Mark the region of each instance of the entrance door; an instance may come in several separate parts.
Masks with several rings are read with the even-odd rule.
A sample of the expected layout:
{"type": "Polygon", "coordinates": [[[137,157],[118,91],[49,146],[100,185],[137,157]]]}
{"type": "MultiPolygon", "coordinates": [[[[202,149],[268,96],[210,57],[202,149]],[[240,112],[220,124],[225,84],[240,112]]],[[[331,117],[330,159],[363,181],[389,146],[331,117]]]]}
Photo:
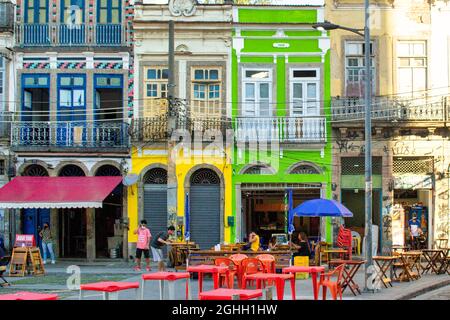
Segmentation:
{"type": "Polygon", "coordinates": [[[209,249],[220,242],[220,234],[221,230],[220,217],[220,180],[216,173],[209,169],[200,169],[193,174],[191,178],[190,199],[190,228],[191,240],[198,244],[201,249],[209,249]]]}
{"type": "Polygon", "coordinates": [[[167,171],[162,168],[154,168],[147,172],[144,178],[144,219],[147,220],[148,227],[154,237],[159,232],[167,230],[167,223],[168,219],[167,212],[167,171]]]}
{"type": "Polygon", "coordinates": [[[23,209],[23,225],[22,232],[25,234],[31,234],[35,236],[37,246],[42,249],[42,245],[41,247],[42,242],[39,233],[43,228],[44,223],[50,224],[50,209],[23,209]]]}
{"type": "Polygon", "coordinates": [[[59,213],[59,221],[61,222],[60,235],[59,239],[60,239],[61,256],[68,258],[86,258],[86,209],[61,209],[59,213]]]}

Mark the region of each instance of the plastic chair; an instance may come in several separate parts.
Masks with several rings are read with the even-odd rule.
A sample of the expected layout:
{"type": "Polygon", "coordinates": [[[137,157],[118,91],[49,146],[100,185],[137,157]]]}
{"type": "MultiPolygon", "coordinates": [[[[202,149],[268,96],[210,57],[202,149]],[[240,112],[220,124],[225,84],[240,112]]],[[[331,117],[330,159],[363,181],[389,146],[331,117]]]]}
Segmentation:
{"type": "Polygon", "coordinates": [[[322,275],[319,284],[319,288],[322,287],[323,295],[323,300],[326,300],[327,289],[329,289],[331,293],[333,300],[336,300],[338,295],[342,301],[342,291],[343,271],[346,264],[342,264],[337,267],[331,272],[326,273],[322,275]],[[336,281],[331,280],[334,277],[336,277],[336,281]]]}
{"type": "Polygon", "coordinates": [[[274,256],[269,254],[261,254],[259,255],[258,255],[254,258],[261,260],[263,263],[265,268],[265,272],[268,273],[275,273],[275,261],[276,261],[274,256]]]}
{"type": "MultiPolygon", "coordinates": [[[[262,261],[256,258],[247,258],[241,261],[241,267],[242,281],[241,283],[245,288],[247,283],[246,276],[247,275],[259,273],[264,273],[265,269],[264,265],[262,261]]],[[[254,281],[251,280],[247,280],[252,282],[254,281]]],[[[251,283],[251,286],[255,284],[251,283]]]]}
{"type": "Polygon", "coordinates": [[[227,258],[216,258],[214,262],[216,266],[227,266],[229,269],[227,273],[225,274],[219,274],[219,280],[220,286],[224,284],[223,283],[225,280],[229,289],[233,289],[234,285],[234,279],[238,272],[238,268],[237,266],[231,259],[227,258]]]}
{"type": "Polygon", "coordinates": [[[355,243],[356,241],[356,245],[355,246],[351,246],[355,249],[355,254],[361,255],[361,241],[362,239],[360,234],[356,231],[351,231],[352,238],[355,243]]]}
{"type": "Polygon", "coordinates": [[[237,254],[233,254],[229,256],[229,260],[230,259],[234,262],[237,267],[238,270],[237,271],[238,285],[240,289],[242,286],[242,280],[241,263],[244,259],[248,258],[248,256],[244,254],[239,253],[237,254]]]}

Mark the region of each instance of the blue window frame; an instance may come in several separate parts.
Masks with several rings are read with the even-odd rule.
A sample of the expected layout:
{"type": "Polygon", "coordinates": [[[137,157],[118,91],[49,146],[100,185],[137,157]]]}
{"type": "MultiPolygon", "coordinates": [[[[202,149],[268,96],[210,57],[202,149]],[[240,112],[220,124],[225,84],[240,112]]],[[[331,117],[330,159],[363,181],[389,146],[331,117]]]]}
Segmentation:
{"type": "Polygon", "coordinates": [[[49,0],[25,0],[24,7],[24,22],[27,24],[47,24],[49,20],[49,0]]]}
{"type": "Polygon", "coordinates": [[[122,19],[122,5],[121,0],[97,0],[97,24],[117,24],[121,23],[122,19]]]}
{"type": "Polygon", "coordinates": [[[33,103],[39,102],[33,96],[31,89],[50,89],[50,74],[23,74],[21,79],[22,93],[22,102],[21,111],[22,109],[21,117],[21,121],[32,121],[33,103]]]}
{"type": "Polygon", "coordinates": [[[58,89],[58,121],[86,121],[86,75],[80,74],[59,74],[57,79],[58,89]]]}

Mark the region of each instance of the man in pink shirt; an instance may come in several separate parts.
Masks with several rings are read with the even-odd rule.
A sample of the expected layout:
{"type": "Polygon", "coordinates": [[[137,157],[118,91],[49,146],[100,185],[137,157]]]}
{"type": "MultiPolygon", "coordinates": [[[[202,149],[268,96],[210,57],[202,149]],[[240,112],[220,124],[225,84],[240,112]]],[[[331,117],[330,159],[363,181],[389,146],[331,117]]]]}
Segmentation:
{"type": "Polygon", "coordinates": [[[150,231],[146,226],[148,222],[145,220],[141,220],[139,228],[133,232],[138,235],[137,247],[136,252],[136,265],[134,269],[136,271],[141,271],[141,261],[142,253],[144,253],[146,264],[146,271],[151,271],[150,264],[150,260],[149,247],[150,241],[152,237],[150,231]]]}

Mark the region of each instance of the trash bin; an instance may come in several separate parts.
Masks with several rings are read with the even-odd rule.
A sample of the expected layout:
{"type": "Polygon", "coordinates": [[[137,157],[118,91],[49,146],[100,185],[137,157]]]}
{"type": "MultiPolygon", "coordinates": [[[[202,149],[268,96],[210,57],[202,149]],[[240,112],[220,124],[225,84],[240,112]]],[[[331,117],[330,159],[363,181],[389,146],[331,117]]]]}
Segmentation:
{"type": "MultiPolygon", "coordinates": [[[[294,266],[304,266],[308,267],[309,265],[309,257],[305,256],[295,256],[294,259],[294,266]]],[[[301,272],[303,273],[296,273],[296,279],[308,279],[309,277],[309,273],[305,273],[301,272]]]]}

